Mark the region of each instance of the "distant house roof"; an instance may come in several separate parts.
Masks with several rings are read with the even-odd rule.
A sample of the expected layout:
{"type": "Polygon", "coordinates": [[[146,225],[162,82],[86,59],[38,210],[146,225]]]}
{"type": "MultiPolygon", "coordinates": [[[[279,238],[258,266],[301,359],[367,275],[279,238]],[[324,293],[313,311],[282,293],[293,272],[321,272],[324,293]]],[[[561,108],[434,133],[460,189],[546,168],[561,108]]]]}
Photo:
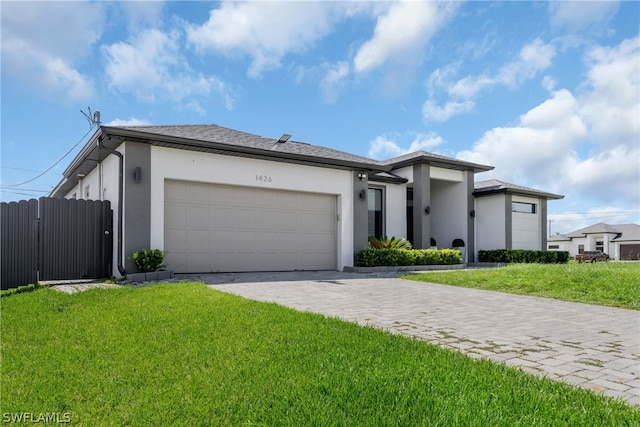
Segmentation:
{"type": "Polygon", "coordinates": [[[509,193],[528,196],[541,197],[549,199],[561,199],[565,196],[546,192],[535,189],[505,182],[498,180],[492,179],[490,180],[480,181],[475,183],[474,195],[479,196],[500,193],[509,193]]]}
{"type": "Polygon", "coordinates": [[[567,236],[572,239],[585,237],[589,234],[614,234],[617,236],[610,240],[621,241],[640,241],[640,225],[636,224],[608,224],[602,222],[568,233],[567,236]]]}
{"type": "Polygon", "coordinates": [[[571,238],[566,235],[562,234],[557,234],[549,237],[547,239],[548,242],[552,242],[567,241],[571,241],[571,238]]]}
{"type": "Polygon", "coordinates": [[[462,170],[472,170],[475,172],[481,172],[493,170],[493,166],[482,165],[453,158],[433,153],[429,153],[424,151],[417,151],[386,160],[381,162],[382,164],[391,166],[395,169],[420,163],[427,163],[436,166],[443,166],[447,168],[462,170]]]}

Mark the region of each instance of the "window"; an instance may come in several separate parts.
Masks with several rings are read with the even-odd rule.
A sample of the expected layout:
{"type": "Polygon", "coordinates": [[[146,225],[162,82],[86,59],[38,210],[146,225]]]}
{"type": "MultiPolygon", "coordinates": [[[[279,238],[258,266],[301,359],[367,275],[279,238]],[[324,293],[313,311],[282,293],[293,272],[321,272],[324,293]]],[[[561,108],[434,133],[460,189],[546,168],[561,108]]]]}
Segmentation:
{"type": "Polygon", "coordinates": [[[596,250],[598,250],[602,252],[604,252],[604,242],[602,241],[597,240],[595,243],[596,243],[596,250]]]}
{"type": "Polygon", "coordinates": [[[531,203],[517,202],[512,202],[512,212],[524,213],[535,214],[536,212],[536,204],[531,203]]]}
{"type": "Polygon", "coordinates": [[[85,187],[85,197],[84,195],[85,200],[89,200],[90,198],[90,186],[88,185],[86,186],[85,187]]]}
{"type": "Polygon", "coordinates": [[[383,213],[383,190],[376,188],[369,188],[367,192],[368,208],[368,235],[378,238],[384,238],[383,213]]]}
{"type": "Polygon", "coordinates": [[[552,250],[550,249],[559,249],[559,245],[550,245],[549,244],[548,249],[552,250]]]}
{"type": "Polygon", "coordinates": [[[579,245],[578,246],[578,254],[583,254],[584,252],[584,246],[585,245],[581,244],[579,245]]]}

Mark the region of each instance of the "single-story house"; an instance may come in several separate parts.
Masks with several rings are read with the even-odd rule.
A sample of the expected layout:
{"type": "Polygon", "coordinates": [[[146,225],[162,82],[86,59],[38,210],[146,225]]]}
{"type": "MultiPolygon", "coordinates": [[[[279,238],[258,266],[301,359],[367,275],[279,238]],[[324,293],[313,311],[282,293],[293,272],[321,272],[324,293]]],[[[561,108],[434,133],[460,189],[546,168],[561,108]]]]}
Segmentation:
{"type": "Polygon", "coordinates": [[[466,261],[472,262],[478,249],[505,248],[546,249],[546,201],[560,196],[495,181],[496,185],[476,184],[474,175],[494,168],[422,151],[383,161],[378,161],[329,148],[293,141],[286,134],[276,140],[214,125],[185,125],[181,126],[101,126],[63,173],[63,178],[51,193],[52,197],[110,200],[114,211],[114,275],[135,271],[130,255],[141,248],[164,249],[168,267],[176,272],[261,271],[342,269],[353,265],[355,251],[367,247],[369,235],[405,237],[417,248],[465,246],[466,261]]]}
{"type": "Polygon", "coordinates": [[[640,225],[636,224],[607,224],[602,222],[565,234],[557,234],[548,238],[548,250],[561,250],[568,251],[572,257],[587,251],[599,250],[608,254],[611,259],[620,260],[640,260],[640,225]]]}

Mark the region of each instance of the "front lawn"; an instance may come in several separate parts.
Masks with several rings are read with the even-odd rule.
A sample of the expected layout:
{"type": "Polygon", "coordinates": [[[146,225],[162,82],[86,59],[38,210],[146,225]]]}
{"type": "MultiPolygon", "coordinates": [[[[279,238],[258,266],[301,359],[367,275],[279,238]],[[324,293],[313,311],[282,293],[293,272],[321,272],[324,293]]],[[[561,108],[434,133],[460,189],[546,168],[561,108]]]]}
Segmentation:
{"type": "Polygon", "coordinates": [[[551,298],[575,302],[640,310],[640,263],[630,262],[591,263],[585,264],[571,262],[567,264],[511,264],[500,268],[464,270],[424,273],[403,277],[407,279],[472,288],[551,298]]]}
{"type": "Polygon", "coordinates": [[[584,390],[537,377],[484,360],[475,360],[428,343],[310,313],[302,313],[273,304],[261,303],[216,291],[199,283],[158,285],[142,288],[96,289],[68,296],[47,288],[1,298],[2,360],[0,375],[2,415],[56,413],[79,425],[158,425],[371,426],[458,425],[463,426],[564,425],[631,426],[640,424],[640,409],[584,390]]]}

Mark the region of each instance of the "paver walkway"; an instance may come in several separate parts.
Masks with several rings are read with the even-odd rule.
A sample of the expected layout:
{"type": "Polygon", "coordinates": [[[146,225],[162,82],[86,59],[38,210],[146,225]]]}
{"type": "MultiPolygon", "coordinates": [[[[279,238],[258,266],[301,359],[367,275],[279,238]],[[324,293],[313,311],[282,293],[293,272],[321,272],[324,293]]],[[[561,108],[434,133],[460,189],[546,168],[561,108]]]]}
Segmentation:
{"type": "Polygon", "coordinates": [[[636,311],[588,305],[554,300],[417,282],[390,277],[371,277],[366,275],[334,272],[299,272],[295,273],[262,273],[199,275],[184,278],[203,281],[213,288],[256,300],[275,302],[298,310],[314,312],[423,339],[441,346],[459,350],[473,357],[486,357],[535,374],[593,390],[606,395],[622,398],[632,404],[640,405],[640,313],[636,311]]]}

